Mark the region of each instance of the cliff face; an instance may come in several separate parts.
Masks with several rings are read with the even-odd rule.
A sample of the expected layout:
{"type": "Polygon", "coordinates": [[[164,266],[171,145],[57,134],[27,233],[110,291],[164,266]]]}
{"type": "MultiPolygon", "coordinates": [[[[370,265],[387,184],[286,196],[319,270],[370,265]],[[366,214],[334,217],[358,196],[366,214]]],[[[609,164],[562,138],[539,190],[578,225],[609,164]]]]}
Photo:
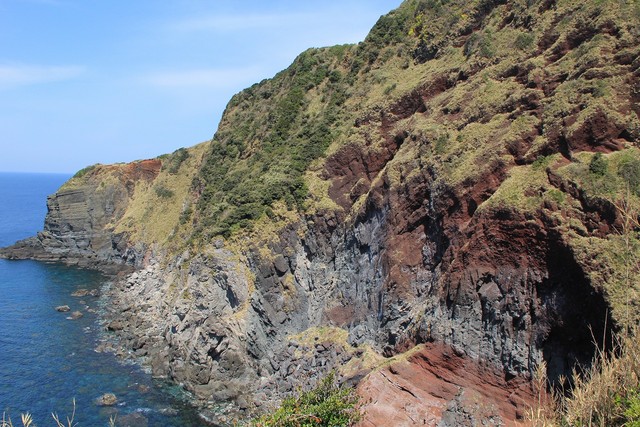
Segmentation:
{"type": "Polygon", "coordinates": [[[547,361],[549,377],[555,382],[594,356],[593,336],[609,340],[613,329],[636,323],[637,269],[624,267],[639,262],[634,225],[640,198],[640,118],[640,11],[636,2],[407,1],[377,23],[363,44],[306,51],[286,70],[232,98],[213,141],[157,160],[95,169],[69,183],[51,198],[44,232],[1,253],[8,257],[26,256],[91,265],[95,262],[132,265],[138,270],[112,286],[107,326],[133,354],[147,358],[155,374],[178,381],[204,401],[247,411],[258,409],[333,369],[358,384],[361,394],[372,398],[363,426],[394,418],[397,425],[507,425],[522,417],[532,392],[528,384],[539,362],[547,361]]]}
{"type": "Polygon", "coordinates": [[[204,144],[188,149],[181,149],[172,154],[153,159],[124,164],[90,166],[80,171],[47,200],[47,212],[43,231],[10,247],[0,249],[0,256],[11,259],[32,258],[45,261],[62,262],[83,267],[97,268],[110,272],[139,268],[144,265],[144,257],[155,246],[171,247],[167,240],[178,237],[176,230],[180,223],[180,215],[190,207],[182,197],[186,193],[202,159],[204,144]]]}
{"type": "Polygon", "coordinates": [[[140,265],[140,260],[136,260],[136,254],[127,248],[127,237],[121,233],[116,233],[111,225],[122,217],[134,193],[134,189],[136,185],[153,181],[160,171],[161,164],[160,160],[147,160],[126,165],[102,166],[91,167],[80,173],[47,200],[47,213],[43,231],[36,236],[17,243],[11,248],[3,250],[2,254],[10,258],[20,258],[29,257],[47,261],[60,261],[85,267],[100,266],[106,268],[114,264],[140,265]],[[85,173],[89,174],[86,180],[80,177],[85,173]]]}

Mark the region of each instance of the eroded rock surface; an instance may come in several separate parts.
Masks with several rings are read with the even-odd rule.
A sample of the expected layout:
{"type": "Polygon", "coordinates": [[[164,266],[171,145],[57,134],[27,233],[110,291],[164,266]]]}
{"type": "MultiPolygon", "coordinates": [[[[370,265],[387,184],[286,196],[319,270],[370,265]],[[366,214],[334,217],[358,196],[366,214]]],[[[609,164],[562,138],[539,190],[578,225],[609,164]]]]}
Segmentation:
{"type": "Polygon", "coordinates": [[[79,186],[66,186],[49,199],[45,231],[0,253],[9,258],[29,257],[92,267],[136,268],[119,277],[103,295],[107,312],[105,326],[119,341],[118,354],[144,358],[154,373],[181,384],[226,419],[268,409],[299,387],[309,387],[334,368],[369,401],[363,425],[477,425],[508,426],[521,421],[532,395],[529,384],[536,367],[545,360],[549,378],[554,382],[592,360],[595,336],[608,342],[620,316],[612,302],[614,269],[601,248],[615,253],[615,238],[625,231],[624,215],[614,197],[624,197],[620,164],[640,159],[638,20],[624,19],[626,3],[602,10],[594,3],[451,1],[432,9],[429,2],[405,2],[399,10],[380,20],[363,45],[306,52],[290,69],[237,95],[228,106],[216,137],[188,169],[180,169],[186,155],[95,169],[79,186]],[[316,144],[296,153],[295,167],[308,167],[299,182],[289,177],[279,163],[259,162],[288,144],[297,149],[306,141],[332,144],[321,156],[316,144]],[[588,168],[594,151],[607,157],[613,171],[604,184],[588,168]],[[274,182],[273,194],[253,194],[248,176],[261,185],[274,182]],[[295,204],[305,183],[310,191],[303,203],[295,204]],[[219,201],[237,188],[233,199],[219,201]],[[140,225],[152,216],[157,223],[140,225]]]}
{"type": "Polygon", "coordinates": [[[146,160],[125,165],[99,166],[99,171],[79,185],[74,184],[73,180],[47,199],[47,213],[43,231],[36,236],[23,240],[8,248],[0,249],[0,256],[11,259],[33,258],[45,261],[62,262],[83,267],[100,268],[106,271],[114,272],[141,264],[140,255],[144,250],[130,246],[125,234],[114,233],[114,226],[124,213],[138,184],[152,181],[160,171],[161,164],[160,160],[146,160]]]}

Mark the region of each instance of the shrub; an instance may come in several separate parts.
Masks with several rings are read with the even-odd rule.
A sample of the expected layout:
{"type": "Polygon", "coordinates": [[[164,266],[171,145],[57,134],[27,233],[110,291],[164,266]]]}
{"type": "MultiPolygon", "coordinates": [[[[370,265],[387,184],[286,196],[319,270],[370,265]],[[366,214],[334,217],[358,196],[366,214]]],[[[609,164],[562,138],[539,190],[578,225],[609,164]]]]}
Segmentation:
{"type": "Polygon", "coordinates": [[[477,33],[479,32],[474,33],[468,38],[463,47],[463,52],[467,58],[474,54],[486,58],[492,58],[496,53],[496,49],[493,43],[493,37],[491,33],[487,31],[487,32],[483,34],[477,33]]]}
{"type": "Polygon", "coordinates": [[[603,157],[602,153],[597,152],[591,159],[589,166],[589,171],[593,174],[598,176],[602,176],[606,175],[608,171],[608,167],[607,160],[603,157]]]}
{"type": "Polygon", "coordinates": [[[174,192],[171,190],[161,185],[157,185],[154,189],[157,196],[161,198],[170,198],[174,196],[174,192]]]}
{"type": "Polygon", "coordinates": [[[436,140],[435,145],[435,153],[438,154],[442,154],[446,153],[449,143],[449,135],[447,134],[440,134],[436,140]]]}
{"type": "Polygon", "coordinates": [[[72,178],[80,178],[84,176],[95,169],[99,164],[93,164],[95,165],[91,165],[84,168],[75,173],[72,178]]]}
{"type": "Polygon", "coordinates": [[[165,159],[163,159],[162,169],[167,170],[169,174],[176,174],[183,162],[189,158],[189,154],[188,150],[184,148],[180,148],[174,152],[165,159]]]}
{"type": "Polygon", "coordinates": [[[622,161],[618,168],[618,175],[622,177],[626,184],[628,185],[631,192],[637,195],[640,193],[640,160],[633,158],[629,159],[622,161]]]}
{"type": "Polygon", "coordinates": [[[348,87],[344,77],[332,64],[334,56],[342,51],[310,49],[299,56],[291,67],[274,78],[237,95],[227,109],[223,123],[212,141],[211,149],[192,187],[202,194],[195,208],[199,221],[196,232],[206,238],[217,234],[228,236],[236,230],[249,227],[253,221],[261,217],[276,200],[284,200],[290,208],[304,209],[308,191],[303,178],[305,171],[314,160],[323,155],[338,133],[338,119],[341,115],[342,106],[348,96],[348,87]],[[320,99],[320,105],[314,105],[312,112],[308,108],[313,98],[320,99]],[[271,95],[268,103],[262,100],[262,95],[267,90],[271,95]],[[318,92],[308,93],[311,87],[316,87],[318,92]],[[245,103],[252,108],[244,108],[245,103]]]}
{"type": "Polygon", "coordinates": [[[385,86],[384,93],[386,95],[388,95],[396,89],[397,85],[398,84],[394,82],[386,87],[385,86]]]}
{"type": "Polygon", "coordinates": [[[251,427],[321,427],[350,426],[359,420],[360,416],[357,408],[358,398],[353,389],[341,387],[336,384],[335,373],[331,372],[313,389],[302,393],[298,396],[285,399],[280,407],[273,413],[259,418],[251,422],[251,427]]]}
{"type": "Polygon", "coordinates": [[[529,48],[533,45],[534,39],[534,35],[530,33],[520,33],[516,38],[514,43],[516,48],[520,50],[525,50],[529,48]]]}

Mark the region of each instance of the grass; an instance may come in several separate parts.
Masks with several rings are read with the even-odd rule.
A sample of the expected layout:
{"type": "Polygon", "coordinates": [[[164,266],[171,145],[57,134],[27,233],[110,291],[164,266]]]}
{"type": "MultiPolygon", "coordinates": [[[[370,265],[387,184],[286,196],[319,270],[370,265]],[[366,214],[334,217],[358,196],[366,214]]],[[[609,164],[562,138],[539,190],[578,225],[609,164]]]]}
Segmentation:
{"type": "Polygon", "coordinates": [[[162,159],[162,168],[157,178],[151,183],[137,182],[132,196],[121,218],[111,224],[117,233],[125,232],[129,234],[131,240],[150,244],[157,243],[169,248],[173,251],[179,250],[187,241],[192,225],[193,206],[191,188],[193,178],[197,172],[209,143],[203,143],[187,149],[181,149],[162,159]]]}
{"type": "Polygon", "coordinates": [[[591,366],[581,373],[574,372],[573,379],[574,386],[571,391],[563,392],[562,390],[548,391],[548,383],[544,375],[544,363],[539,370],[536,382],[538,393],[537,405],[530,410],[529,418],[534,427],[578,426],[635,427],[640,426],[640,342],[637,328],[631,332],[620,336],[615,348],[609,353],[599,352],[591,366]]]}
{"type": "MultiPolygon", "coordinates": [[[[76,403],[74,398],[73,401],[73,406],[71,415],[64,420],[61,420],[57,413],[52,413],[53,425],[55,427],[76,427],[80,425],[75,421],[76,409],[76,403]]],[[[29,413],[25,413],[20,415],[21,427],[36,427],[36,425],[31,414],[29,413]]],[[[0,427],[19,427],[19,424],[14,424],[11,418],[4,412],[0,421],[0,427]]],[[[116,417],[109,417],[108,427],[116,427],[116,417]]]]}
{"type": "Polygon", "coordinates": [[[539,208],[545,199],[550,199],[556,202],[564,203],[566,197],[564,193],[553,188],[548,181],[546,168],[560,160],[561,156],[557,154],[552,156],[542,158],[530,165],[516,166],[511,168],[507,178],[500,186],[494,194],[479,207],[480,211],[490,209],[494,209],[503,207],[514,208],[520,211],[534,211],[539,208]]]}

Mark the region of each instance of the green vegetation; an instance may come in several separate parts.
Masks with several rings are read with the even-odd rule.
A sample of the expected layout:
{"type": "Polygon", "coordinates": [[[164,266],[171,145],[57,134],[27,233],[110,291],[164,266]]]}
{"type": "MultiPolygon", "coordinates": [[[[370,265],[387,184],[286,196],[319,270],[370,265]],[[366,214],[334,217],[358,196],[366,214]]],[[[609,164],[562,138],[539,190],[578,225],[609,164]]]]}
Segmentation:
{"type": "Polygon", "coordinates": [[[597,152],[592,158],[589,164],[589,171],[593,174],[597,176],[606,176],[608,169],[608,165],[606,160],[601,153],[597,152]]]}
{"type": "Polygon", "coordinates": [[[180,148],[169,155],[163,156],[162,161],[162,170],[167,170],[169,174],[177,174],[180,167],[189,157],[189,151],[184,148],[180,148]]]}
{"type": "Polygon", "coordinates": [[[72,179],[77,178],[81,178],[89,173],[95,169],[99,164],[94,164],[81,169],[73,175],[72,179]]]}
{"type": "Polygon", "coordinates": [[[346,89],[336,62],[344,53],[342,49],[309,50],[300,55],[289,68],[271,80],[262,82],[235,96],[230,103],[224,118],[229,124],[221,127],[212,142],[210,150],[195,186],[205,187],[196,208],[202,218],[200,233],[229,236],[234,230],[250,227],[252,222],[264,215],[275,201],[284,200],[290,208],[303,209],[308,190],[303,176],[312,161],[321,156],[340,132],[336,128],[340,110],[346,98],[346,89]]]}
{"type": "Polygon", "coordinates": [[[335,373],[331,372],[312,390],[300,393],[298,396],[285,399],[282,404],[275,412],[252,421],[250,425],[254,427],[323,427],[352,426],[359,420],[360,416],[357,408],[358,398],[353,389],[339,386],[336,383],[335,373]]]}
{"type": "Polygon", "coordinates": [[[171,190],[161,185],[157,185],[153,188],[157,196],[161,198],[170,198],[174,196],[174,192],[171,190]]]}
{"type": "Polygon", "coordinates": [[[534,42],[535,38],[533,34],[527,32],[523,32],[523,33],[518,34],[514,42],[514,44],[517,49],[524,50],[528,49],[534,45],[534,42]]]}
{"type": "Polygon", "coordinates": [[[618,167],[618,174],[623,180],[628,189],[635,195],[640,195],[640,158],[627,157],[622,159],[618,167]]]}

